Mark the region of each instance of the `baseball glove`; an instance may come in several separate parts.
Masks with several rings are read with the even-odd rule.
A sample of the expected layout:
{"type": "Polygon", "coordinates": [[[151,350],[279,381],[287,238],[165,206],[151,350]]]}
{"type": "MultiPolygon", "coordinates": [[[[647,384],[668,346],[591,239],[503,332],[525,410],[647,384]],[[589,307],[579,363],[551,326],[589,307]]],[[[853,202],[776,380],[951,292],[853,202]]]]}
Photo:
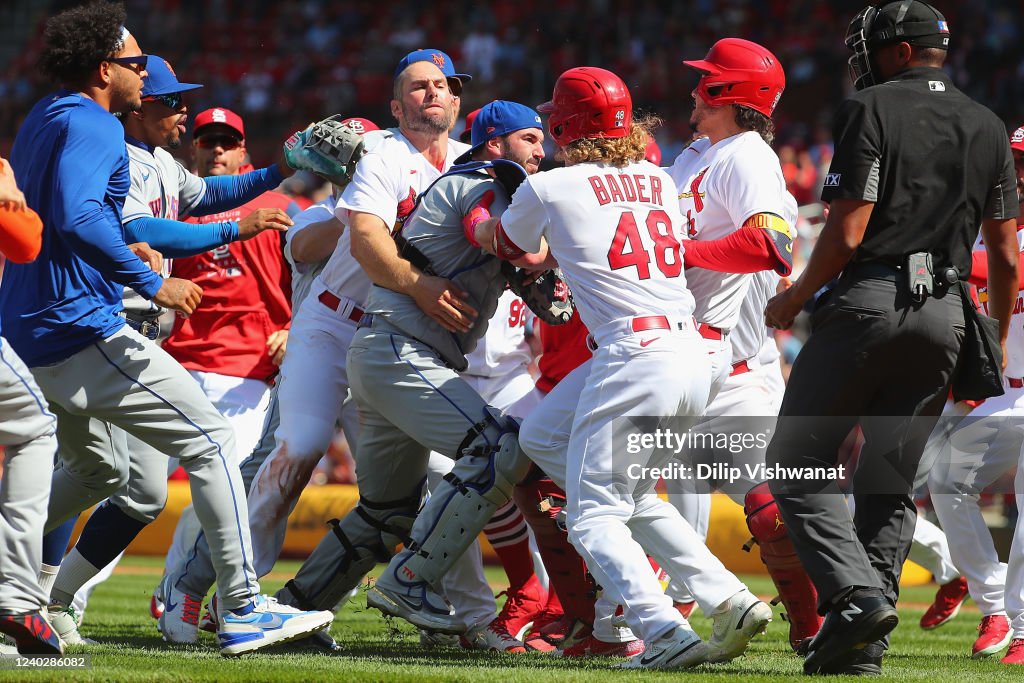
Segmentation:
{"type": "Polygon", "coordinates": [[[365,152],[363,139],[355,130],[341,123],[341,117],[336,115],[310,125],[305,129],[295,133],[284,142],[284,150],[285,160],[292,169],[310,171],[328,180],[336,185],[344,186],[351,180],[355,170],[355,165],[365,152]]]}
{"type": "Polygon", "coordinates": [[[550,325],[560,325],[568,322],[572,316],[574,307],[570,291],[557,269],[545,271],[538,275],[536,271],[531,271],[517,268],[506,262],[502,262],[503,270],[511,290],[524,301],[540,320],[550,325]]]}

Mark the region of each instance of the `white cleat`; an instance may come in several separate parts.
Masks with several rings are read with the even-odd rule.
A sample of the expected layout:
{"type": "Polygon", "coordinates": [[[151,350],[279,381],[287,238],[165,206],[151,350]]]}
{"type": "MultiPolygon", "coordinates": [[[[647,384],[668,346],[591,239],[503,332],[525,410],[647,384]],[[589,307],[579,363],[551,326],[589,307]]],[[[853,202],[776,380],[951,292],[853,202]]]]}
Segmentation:
{"type": "Polygon", "coordinates": [[[765,631],[767,625],[772,619],[772,611],[769,605],[759,600],[745,588],[734,595],[717,608],[712,614],[713,626],[712,635],[708,643],[708,662],[716,663],[727,662],[743,654],[752,638],[756,635],[765,631]]]}
{"type": "Polygon", "coordinates": [[[242,614],[220,607],[218,617],[218,635],[222,656],[236,656],[271,646],[307,637],[330,626],[335,615],[329,611],[303,611],[278,603],[275,598],[262,595],[254,597],[251,611],[242,614]]]}
{"type": "Polygon", "coordinates": [[[97,641],[82,637],[79,632],[79,627],[82,619],[73,606],[65,606],[58,604],[48,606],[47,613],[47,618],[56,634],[65,645],[98,645],[97,641]]]}
{"type": "Polygon", "coordinates": [[[438,633],[461,634],[466,630],[465,626],[456,616],[450,604],[444,597],[435,592],[424,582],[409,583],[400,581],[394,577],[394,570],[389,566],[367,594],[367,605],[377,609],[387,615],[402,618],[420,629],[438,633]]]}
{"type": "Polygon", "coordinates": [[[158,620],[158,628],[166,642],[190,644],[196,642],[198,638],[198,626],[202,602],[202,596],[189,595],[179,590],[173,586],[171,577],[164,578],[159,589],[164,601],[164,610],[158,620]]]}
{"type": "Polygon", "coordinates": [[[681,624],[647,644],[644,652],[634,656],[618,667],[628,669],[641,668],[664,669],[682,669],[694,667],[706,661],[708,653],[707,644],[686,624],[681,624]]]}

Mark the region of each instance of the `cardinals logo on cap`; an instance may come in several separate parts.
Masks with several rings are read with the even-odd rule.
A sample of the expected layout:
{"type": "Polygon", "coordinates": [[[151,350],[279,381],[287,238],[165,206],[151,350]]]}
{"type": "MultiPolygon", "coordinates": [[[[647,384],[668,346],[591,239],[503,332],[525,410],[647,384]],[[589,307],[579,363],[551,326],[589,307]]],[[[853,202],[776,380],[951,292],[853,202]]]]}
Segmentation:
{"type": "Polygon", "coordinates": [[[212,110],[211,116],[214,122],[221,123],[227,123],[227,118],[226,113],[221,109],[217,108],[212,110]]]}
{"type": "Polygon", "coordinates": [[[365,132],[365,128],[362,122],[357,119],[354,119],[349,121],[344,124],[355,132],[361,135],[365,132]]]}
{"type": "Polygon", "coordinates": [[[1020,127],[1015,130],[1012,135],[1010,141],[1012,143],[1020,143],[1024,142],[1024,127],[1020,127]]]}
{"type": "Polygon", "coordinates": [[[434,63],[438,66],[438,68],[443,70],[445,67],[445,61],[446,61],[444,56],[438,53],[432,53],[432,59],[434,63]]]}

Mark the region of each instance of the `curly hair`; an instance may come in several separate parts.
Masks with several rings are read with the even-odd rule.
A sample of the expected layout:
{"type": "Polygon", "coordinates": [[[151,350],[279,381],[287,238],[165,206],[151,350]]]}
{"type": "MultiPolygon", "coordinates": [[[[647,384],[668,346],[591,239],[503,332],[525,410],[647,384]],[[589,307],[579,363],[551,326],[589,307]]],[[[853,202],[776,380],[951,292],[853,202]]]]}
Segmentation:
{"type": "Polygon", "coordinates": [[[48,77],[61,84],[74,87],[85,85],[92,71],[105,59],[113,55],[121,46],[121,33],[126,17],[126,9],[119,3],[100,0],[87,5],[64,11],[47,21],[44,32],[44,45],[38,66],[48,77]]]}
{"type": "Polygon", "coordinates": [[[634,116],[629,134],[622,138],[584,138],[572,142],[563,149],[562,153],[567,163],[574,164],[588,162],[606,163],[619,168],[644,159],[647,147],[653,136],[653,130],[662,124],[662,119],[653,115],[634,116]]]}
{"type": "Polygon", "coordinates": [[[775,129],[772,119],[751,108],[739,105],[733,105],[735,123],[744,130],[757,132],[768,145],[773,144],[775,129]]]}

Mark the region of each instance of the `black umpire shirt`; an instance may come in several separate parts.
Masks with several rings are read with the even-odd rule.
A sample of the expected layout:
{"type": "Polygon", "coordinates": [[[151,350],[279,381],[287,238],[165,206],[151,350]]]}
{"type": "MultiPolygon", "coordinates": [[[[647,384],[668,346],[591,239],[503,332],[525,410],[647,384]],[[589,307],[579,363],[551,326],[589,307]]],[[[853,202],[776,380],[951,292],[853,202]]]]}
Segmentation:
{"type": "Polygon", "coordinates": [[[971,254],[982,219],[1007,219],[1019,216],[1013,160],[1004,125],[990,110],[970,99],[953,85],[944,71],[930,67],[917,67],[904,71],[884,83],[857,92],[837,109],[833,130],[835,153],[822,190],[822,200],[855,199],[875,202],[862,244],[851,259],[851,263],[878,261],[894,266],[902,265],[907,254],[930,251],[936,268],[953,264],[964,277],[970,272],[971,254]]]}

